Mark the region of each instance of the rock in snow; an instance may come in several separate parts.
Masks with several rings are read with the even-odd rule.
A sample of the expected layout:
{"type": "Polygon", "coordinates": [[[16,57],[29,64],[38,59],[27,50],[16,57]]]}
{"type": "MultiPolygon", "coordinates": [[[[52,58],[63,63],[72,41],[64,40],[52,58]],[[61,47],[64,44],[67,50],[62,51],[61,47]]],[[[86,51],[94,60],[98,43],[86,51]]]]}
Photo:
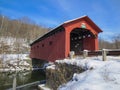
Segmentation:
{"type": "Polygon", "coordinates": [[[75,73],[73,76],[72,80],[65,84],[66,85],[62,85],[57,89],[60,90],[120,90],[120,57],[112,57],[108,56],[107,59],[107,61],[102,61],[102,57],[89,57],[85,59],[80,58],[76,58],[71,60],[67,59],[63,60],[57,60],[56,62],[61,63],[76,64],[74,65],[80,66],[86,69],[86,71],[82,73],[75,73]]]}

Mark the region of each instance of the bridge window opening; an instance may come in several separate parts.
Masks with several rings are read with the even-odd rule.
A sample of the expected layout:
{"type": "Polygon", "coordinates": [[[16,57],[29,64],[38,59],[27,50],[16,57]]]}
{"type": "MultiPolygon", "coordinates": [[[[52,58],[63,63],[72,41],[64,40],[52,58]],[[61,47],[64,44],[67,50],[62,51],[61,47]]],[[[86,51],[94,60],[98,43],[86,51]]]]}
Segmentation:
{"type": "Polygon", "coordinates": [[[44,47],[44,44],[42,44],[42,47],[44,47]]]}
{"type": "Polygon", "coordinates": [[[52,45],[53,42],[51,41],[50,40],[49,45],[52,45]]]}

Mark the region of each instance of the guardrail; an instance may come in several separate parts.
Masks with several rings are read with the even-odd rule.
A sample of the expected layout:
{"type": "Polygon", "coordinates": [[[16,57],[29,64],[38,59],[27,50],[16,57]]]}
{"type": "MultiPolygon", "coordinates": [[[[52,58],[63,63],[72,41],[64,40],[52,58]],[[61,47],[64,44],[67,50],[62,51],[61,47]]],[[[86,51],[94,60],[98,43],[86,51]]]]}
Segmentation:
{"type": "Polygon", "coordinates": [[[93,51],[85,50],[80,52],[74,55],[79,55],[77,56],[81,55],[80,56],[82,55],[84,59],[85,58],[88,56],[102,56],[103,57],[103,61],[105,61],[108,55],[109,56],[120,56],[120,49],[102,49],[104,50],[93,51]]]}
{"type": "MultiPolygon", "coordinates": [[[[16,87],[15,86],[15,90],[22,90],[23,89],[27,87],[33,86],[46,83],[46,80],[40,80],[42,81],[38,81],[30,83],[16,87]]],[[[6,89],[9,90],[14,90],[13,88],[9,88],[11,89],[6,89]]]]}
{"type": "MultiPolygon", "coordinates": [[[[115,50],[103,49],[106,51],[106,55],[111,56],[119,56],[120,54],[120,50],[115,50]]],[[[93,56],[91,55],[95,56],[102,55],[102,51],[104,50],[100,50],[98,51],[88,51],[88,56],[93,56]]]]}

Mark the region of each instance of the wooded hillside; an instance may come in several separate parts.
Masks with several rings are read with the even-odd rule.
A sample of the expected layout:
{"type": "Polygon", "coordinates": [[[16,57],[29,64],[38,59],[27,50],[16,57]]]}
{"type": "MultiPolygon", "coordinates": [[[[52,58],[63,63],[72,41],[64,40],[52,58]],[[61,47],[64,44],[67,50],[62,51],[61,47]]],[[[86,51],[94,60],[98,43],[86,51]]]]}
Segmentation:
{"type": "Polygon", "coordinates": [[[34,40],[47,32],[48,32],[49,29],[36,24],[31,20],[29,18],[25,17],[18,19],[14,19],[16,20],[11,19],[8,17],[0,15],[0,53],[21,53],[28,52],[29,50],[29,44],[34,40]]]}
{"type": "Polygon", "coordinates": [[[43,27],[34,23],[33,21],[26,17],[21,18],[16,20],[13,20],[7,17],[0,15],[0,36],[6,37],[6,36],[10,37],[19,38],[24,38],[28,39],[29,42],[29,38],[31,40],[33,40],[38,37],[42,35],[48,31],[48,28],[43,27]]]}
{"type": "Polygon", "coordinates": [[[99,38],[99,49],[120,49],[120,34],[118,34],[114,35],[111,39],[111,41],[106,40],[102,38],[99,38]]]}

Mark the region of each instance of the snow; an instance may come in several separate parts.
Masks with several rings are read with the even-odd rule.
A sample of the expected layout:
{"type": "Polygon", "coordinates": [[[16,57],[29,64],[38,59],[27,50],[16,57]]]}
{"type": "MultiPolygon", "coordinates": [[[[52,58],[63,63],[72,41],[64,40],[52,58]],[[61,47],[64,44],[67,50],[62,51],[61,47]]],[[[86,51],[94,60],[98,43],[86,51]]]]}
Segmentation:
{"type": "Polygon", "coordinates": [[[31,70],[31,65],[25,60],[30,60],[29,55],[27,54],[0,54],[0,59],[4,60],[2,62],[2,67],[4,68],[0,68],[0,72],[4,72],[13,71],[19,71],[23,70],[21,71],[26,70],[31,70]]]}
{"type": "Polygon", "coordinates": [[[67,83],[62,85],[57,89],[60,90],[108,90],[106,89],[111,90],[120,90],[120,56],[116,57],[110,56],[107,57],[107,61],[102,61],[102,57],[98,56],[100,57],[89,57],[85,59],[78,57],[74,59],[70,59],[58,60],[55,62],[62,63],[66,63],[79,66],[85,69],[86,69],[86,71],[82,73],[74,73],[72,80],[71,80],[67,83]]]}
{"type": "Polygon", "coordinates": [[[26,59],[28,59],[29,55],[27,54],[0,54],[0,59],[1,57],[4,61],[13,60],[11,61],[19,59],[21,60],[26,59]]]}
{"type": "Polygon", "coordinates": [[[53,69],[54,70],[55,69],[55,65],[49,65],[51,66],[47,66],[46,69],[53,69]]]}
{"type": "Polygon", "coordinates": [[[46,66],[46,69],[53,69],[54,71],[55,67],[55,64],[53,62],[49,62],[46,66]]]}
{"type": "MultiPolygon", "coordinates": [[[[6,43],[8,45],[14,45],[15,42],[18,41],[22,44],[21,45],[26,43],[27,41],[27,40],[23,38],[19,38],[7,37],[0,37],[0,42],[6,43]]],[[[28,45],[27,44],[27,46],[28,46],[28,45]]]]}
{"type": "Polygon", "coordinates": [[[46,84],[41,84],[37,86],[39,87],[38,88],[41,90],[52,90],[44,85],[46,84]]]}
{"type": "Polygon", "coordinates": [[[65,21],[64,24],[67,23],[80,19],[84,18],[85,17],[87,16],[85,14],[84,16],[71,20],[65,21]]]}

